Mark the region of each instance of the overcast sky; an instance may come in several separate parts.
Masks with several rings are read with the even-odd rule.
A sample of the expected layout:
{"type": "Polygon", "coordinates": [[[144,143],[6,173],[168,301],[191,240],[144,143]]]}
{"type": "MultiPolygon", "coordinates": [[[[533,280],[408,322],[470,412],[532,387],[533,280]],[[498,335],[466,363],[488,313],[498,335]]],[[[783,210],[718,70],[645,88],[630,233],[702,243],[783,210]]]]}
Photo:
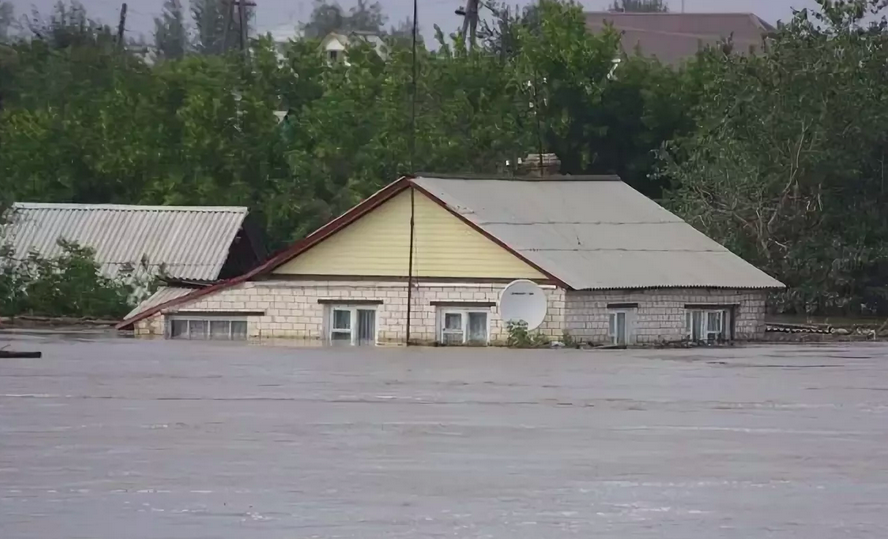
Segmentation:
{"type": "MultiPolygon", "coordinates": [[[[770,23],[791,18],[793,9],[817,6],[815,0],[684,0],[685,10],[689,12],[753,12],[770,23]]],[[[254,0],[257,4],[257,30],[264,32],[286,26],[295,26],[311,13],[312,0],[254,0]]],[[[419,0],[419,22],[425,36],[430,36],[434,24],[438,24],[447,32],[455,30],[462,22],[453,12],[465,0],[419,0]]],[[[135,37],[138,33],[149,37],[153,30],[153,17],[159,14],[164,0],[127,0],[128,6],[127,30],[135,37]]],[[[116,27],[121,2],[113,0],[81,0],[91,16],[116,27]]],[[[389,25],[412,15],[412,0],[379,0],[389,18],[389,25]]],[[[18,15],[29,13],[33,7],[44,13],[48,13],[57,0],[11,0],[18,15]]],[[[582,0],[586,10],[603,10],[610,4],[611,0],[582,0]]],[[[667,0],[671,11],[681,11],[682,0],[667,0]]],[[[346,8],[355,4],[357,0],[342,0],[339,4],[346,8]]],[[[509,0],[509,4],[527,4],[528,0],[509,0]]]]}

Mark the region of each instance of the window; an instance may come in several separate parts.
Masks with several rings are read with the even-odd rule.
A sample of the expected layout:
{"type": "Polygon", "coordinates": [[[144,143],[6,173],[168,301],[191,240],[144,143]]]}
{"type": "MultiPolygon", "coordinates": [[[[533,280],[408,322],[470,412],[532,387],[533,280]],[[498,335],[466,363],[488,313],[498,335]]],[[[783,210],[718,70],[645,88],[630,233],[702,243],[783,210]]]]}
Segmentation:
{"type": "Polygon", "coordinates": [[[376,336],[376,308],[361,306],[361,307],[342,305],[337,305],[329,307],[329,339],[332,344],[355,345],[375,345],[377,341],[376,336]]]}
{"type": "Polygon", "coordinates": [[[338,60],[339,55],[339,51],[335,50],[329,50],[328,53],[328,59],[332,62],[334,62],[338,60]]]}
{"type": "Polygon", "coordinates": [[[688,339],[697,342],[711,342],[726,341],[731,338],[730,323],[731,318],[729,309],[688,309],[686,313],[686,324],[688,339]]]}
{"type": "Polygon", "coordinates": [[[447,345],[487,345],[489,340],[488,312],[448,308],[439,311],[439,343],[447,345]]]}
{"type": "Polygon", "coordinates": [[[636,314],[636,308],[628,308],[610,309],[609,314],[608,337],[612,345],[626,346],[634,343],[634,330],[636,314]]]}
{"type": "Polygon", "coordinates": [[[211,316],[183,316],[169,315],[166,322],[166,337],[172,339],[209,340],[247,340],[247,323],[245,319],[216,318],[211,316]]]}

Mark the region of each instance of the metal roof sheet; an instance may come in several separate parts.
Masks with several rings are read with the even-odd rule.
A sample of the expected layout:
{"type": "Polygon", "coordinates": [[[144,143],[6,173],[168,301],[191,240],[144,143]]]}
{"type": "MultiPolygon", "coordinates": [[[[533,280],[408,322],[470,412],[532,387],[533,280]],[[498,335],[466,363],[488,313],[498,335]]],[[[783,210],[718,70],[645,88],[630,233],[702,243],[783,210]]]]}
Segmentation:
{"type": "Polygon", "coordinates": [[[775,28],[752,13],[646,13],[624,12],[586,12],[586,27],[593,32],[602,32],[610,24],[622,35],[621,44],[626,54],[633,54],[637,47],[643,55],[655,56],[666,64],[678,64],[695,56],[702,46],[713,45],[730,38],[737,54],[747,54],[751,48],[761,50],[764,36],[775,28]]]}
{"type": "Polygon", "coordinates": [[[194,291],[194,288],[176,287],[169,286],[159,288],[155,293],[143,301],[123,318],[127,320],[151,308],[177,298],[182,297],[194,291]]]}
{"type": "Polygon", "coordinates": [[[92,249],[104,275],[114,278],[124,267],[131,266],[139,273],[157,273],[162,265],[170,278],[207,281],[216,280],[227,258],[230,247],[248,212],[245,207],[196,207],[17,203],[13,205],[12,222],[3,228],[3,238],[12,244],[17,259],[24,259],[33,250],[45,257],[58,256],[62,251],[58,244],[60,238],[92,249]],[[139,266],[143,259],[148,263],[146,269],[139,266]]]}
{"type": "Polygon", "coordinates": [[[575,289],[677,288],[694,287],[721,288],[781,288],[782,284],[695,229],[690,225],[621,181],[606,178],[588,179],[576,178],[528,180],[524,178],[508,179],[483,179],[419,177],[413,180],[420,187],[442,201],[450,208],[504,243],[529,260],[575,289]]]}

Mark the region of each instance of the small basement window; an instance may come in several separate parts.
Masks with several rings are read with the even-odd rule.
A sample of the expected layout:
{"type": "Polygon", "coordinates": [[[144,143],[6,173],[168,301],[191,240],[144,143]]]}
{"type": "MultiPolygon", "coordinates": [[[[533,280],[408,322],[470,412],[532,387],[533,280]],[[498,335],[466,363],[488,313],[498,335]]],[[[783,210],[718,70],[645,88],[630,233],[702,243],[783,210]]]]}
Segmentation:
{"type": "Polygon", "coordinates": [[[731,326],[732,328],[731,309],[715,309],[707,308],[705,309],[688,309],[686,313],[686,321],[687,335],[689,340],[695,342],[721,342],[730,340],[732,336],[731,326]]]}
{"type": "Polygon", "coordinates": [[[489,312],[482,311],[448,308],[443,308],[438,311],[438,342],[445,345],[487,345],[489,341],[489,312]]]}
{"type": "Polygon", "coordinates": [[[239,319],[193,316],[179,316],[171,315],[166,317],[166,329],[165,334],[167,338],[174,339],[207,340],[247,340],[247,319],[239,319]]]}

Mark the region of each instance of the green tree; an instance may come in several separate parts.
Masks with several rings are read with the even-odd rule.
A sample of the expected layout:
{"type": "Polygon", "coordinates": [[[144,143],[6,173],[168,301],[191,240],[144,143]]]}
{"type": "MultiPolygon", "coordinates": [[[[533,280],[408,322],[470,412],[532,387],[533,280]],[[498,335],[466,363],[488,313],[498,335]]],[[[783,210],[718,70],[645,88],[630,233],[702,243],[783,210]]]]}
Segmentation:
{"type": "MultiPolygon", "coordinates": [[[[191,13],[195,31],[195,39],[194,48],[198,53],[214,55],[221,54],[230,49],[238,46],[240,31],[240,18],[237,11],[238,8],[226,0],[192,0],[191,5],[191,13]],[[229,21],[227,30],[225,21],[229,21]]],[[[248,30],[255,16],[254,8],[247,8],[246,15],[248,30]]]]}
{"type": "Polygon", "coordinates": [[[766,55],[745,57],[727,55],[715,48],[701,57],[700,73],[704,89],[695,132],[672,143],[664,155],[663,172],[678,180],[679,186],[670,196],[671,205],[694,225],[785,282],[791,289],[777,299],[776,307],[784,311],[828,313],[888,312],[888,248],[888,214],[884,211],[888,198],[885,167],[888,138],[884,127],[888,114],[883,104],[888,96],[888,36],[884,17],[867,24],[865,16],[876,17],[881,1],[863,0],[841,3],[822,3],[821,13],[801,12],[772,36],[766,55]]]}
{"type": "Polygon", "coordinates": [[[231,15],[234,10],[229,11],[229,4],[220,0],[194,0],[191,4],[191,12],[195,30],[195,50],[202,54],[220,54],[224,52],[227,45],[235,42],[236,34],[233,30],[235,17],[231,15]],[[226,21],[232,18],[228,29],[226,29],[226,21]]]}
{"type": "Polygon", "coordinates": [[[382,34],[387,18],[382,11],[381,5],[377,2],[369,3],[365,0],[358,0],[357,5],[353,7],[346,13],[337,2],[330,3],[326,0],[314,0],[313,8],[308,22],[302,26],[303,34],[309,38],[320,39],[332,32],[342,32],[347,33],[356,31],[382,34]]]}
{"type": "Polygon", "coordinates": [[[181,0],[166,0],[163,7],[163,12],[161,16],[154,19],[155,27],[154,42],[159,55],[166,59],[178,59],[183,57],[187,51],[189,38],[184,19],[185,15],[181,0]]]}
{"type": "Polygon", "coordinates": [[[387,18],[383,13],[381,5],[377,2],[368,3],[368,0],[357,0],[357,4],[353,7],[349,9],[349,13],[345,23],[348,30],[353,31],[371,32],[378,34],[382,34],[387,18]]]}
{"type": "Polygon", "coordinates": [[[541,24],[536,27],[520,27],[519,32],[519,54],[516,60],[515,82],[527,89],[526,97],[534,111],[533,115],[537,124],[534,129],[542,140],[543,150],[555,152],[562,160],[562,172],[575,174],[584,172],[596,157],[587,144],[588,137],[605,134],[606,128],[589,121],[589,114],[600,106],[603,93],[609,82],[608,77],[619,49],[619,36],[613,31],[594,36],[586,31],[584,14],[580,5],[543,0],[539,5],[541,24]]]}
{"type": "Polygon", "coordinates": [[[345,17],[341,7],[337,4],[330,4],[323,0],[314,0],[312,12],[308,22],[302,25],[302,29],[305,36],[309,38],[320,39],[330,33],[344,28],[345,17]]]}
{"type": "Polygon", "coordinates": [[[5,1],[0,1],[0,43],[5,42],[8,38],[9,31],[14,25],[15,21],[14,6],[11,2],[5,1]]]}
{"type": "Polygon", "coordinates": [[[663,0],[614,0],[608,11],[617,12],[650,12],[665,13],[669,11],[667,3],[663,0]]]}

